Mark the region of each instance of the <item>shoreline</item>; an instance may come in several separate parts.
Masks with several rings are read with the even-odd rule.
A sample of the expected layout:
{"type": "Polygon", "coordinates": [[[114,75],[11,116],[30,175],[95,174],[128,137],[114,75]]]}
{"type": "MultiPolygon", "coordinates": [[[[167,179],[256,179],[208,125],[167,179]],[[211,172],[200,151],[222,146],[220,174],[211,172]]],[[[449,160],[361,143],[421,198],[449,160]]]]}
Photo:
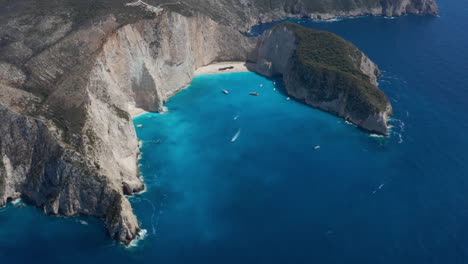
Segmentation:
{"type": "Polygon", "coordinates": [[[194,72],[194,76],[204,75],[221,74],[225,73],[242,72],[251,72],[253,71],[248,69],[256,64],[253,63],[244,61],[229,61],[225,62],[218,62],[210,64],[200,67],[194,72]],[[221,68],[225,68],[227,67],[233,67],[232,69],[218,70],[221,68]]]}
{"type": "Polygon", "coordinates": [[[135,118],[141,115],[148,113],[148,112],[140,108],[132,108],[128,110],[128,112],[130,115],[131,119],[135,118]]]}
{"type": "MultiPolygon", "coordinates": [[[[196,69],[194,73],[194,77],[202,75],[209,75],[229,73],[244,72],[254,72],[248,68],[254,68],[255,63],[244,61],[226,61],[224,62],[217,62],[202,66],[196,69]],[[231,69],[227,69],[220,71],[219,68],[225,68],[228,67],[234,67],[231,69]]],[[[127,111],[130,115],[131,119],[133,119],[144,114],[150,113],[141,108],[132,107],[127,111]]],[[[180,91],[184,89],[190,85],[190,83],[185,87],[171,95],[168,97],[171,97],[180,91]]]]}

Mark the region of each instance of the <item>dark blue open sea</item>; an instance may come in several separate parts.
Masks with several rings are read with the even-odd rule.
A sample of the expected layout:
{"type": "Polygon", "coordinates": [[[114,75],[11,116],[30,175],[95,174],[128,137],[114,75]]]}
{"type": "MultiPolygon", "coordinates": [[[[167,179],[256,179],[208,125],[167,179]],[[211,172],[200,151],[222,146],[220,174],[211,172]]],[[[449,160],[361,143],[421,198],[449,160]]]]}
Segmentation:
{"type": "MultiPolygon", "coordinates": [[[[107,238],[101,221],[91,218],[65,218],[44,216],[40,210],[32,207],[18,208],[11,205],[0,210],[0,263],[282,263],[468,263],[468,1],[462,0],[439,1],[441,17],[409,16],[393,19],[367,17],[330,22],[296,21],[303,25],[334,32],[354,43],[379,65],[384,75],[379,85],[388,95],[395,109],[390,138],[374,137],[333,116],[285,98],[280,80],[269,80],[252,73],[238,73],[197,77],[191,86],[169,100],[167,114],[146,114],[135,119],[139,138],[143,141],[141,170],[148,188],[147,192],[130,199],[146,233],[146,237],[134,247],[127,249],[107,238]],[[247,94],[252,91],[260,92],[258,98],[247,94]],[[229,89],[230,95],[221,94],[221,89],[229,89]]],[[[260,32],[267,25],[254,29],[260,32]]]]}

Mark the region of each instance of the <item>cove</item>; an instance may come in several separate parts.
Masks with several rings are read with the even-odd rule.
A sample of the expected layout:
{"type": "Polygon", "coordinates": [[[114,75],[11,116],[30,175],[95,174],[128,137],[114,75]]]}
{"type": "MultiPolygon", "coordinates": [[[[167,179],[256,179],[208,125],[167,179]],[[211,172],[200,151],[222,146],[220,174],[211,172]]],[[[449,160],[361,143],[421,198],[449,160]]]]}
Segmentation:
{"type": "Polygon", "coordinates": [[[266,263],[465,263],[468,259],[468,155],[467,82],[468,40],[467,1],[448,0],[440,3],[441,17],[406,16],[396,19],[374,18],[347,19],[331,23],[325,22],[297,21],[303,25],[334,32],[355,44],[378,64],[384,75],[378,84],[389,96],[394,108],[393,127],[389,138],[372,137],[338,118],[290,100],[282,94],[280,80],[269,80],[252,73],[201,76],[195,79],[192,86],[170,99],[167,105],[169,113],[144,115],[135,119],[135,124],[144,124],[137,131],[142,143],[141,171],[147,186],[146,192],[130,199],[147,235],[136,247],[125,249],[107,237],[100,221],[96,219],[49,217],[33,207],[16,208],[11,205],[0,210],[0,263],[266,263]],[[249,96],[250,91],[259,91],[260,97],[249,96]],[[228,95],[222,94],[221,89],[230,90],[228,95]],[[231,141],[240,130],[237,140],[231,141]]]}
{"type": "Polygon", "coordinates": [[[295,263],[320,256],[327,241],[332,241],[346,226],[342,216],[347,216],[363,228],[367,227],[365,210],[378,210],[379,186],[388,182],[389,174],[381,175],[380,167],[391,167],[392,148],[398,146],[399,137],[383,138],[373,137],[336,117],[291,100],[287,100],[280,81],[267,79],[253,73],[231,73],[216,75],[206,75],[195,78],[191,86],[173,97],[167,104],[168,112],[164,114],[146,114],[135,119],[139,139],[143,140],[141,167],[148,189],[144,199],[136,198],[133,203],[145,223],[150,235],[142,244],[143,249],[147,243],[162,251],[168,262],[175,256],[183,263],[193,260],[193,254],[179,254],[185,251],[196,252],[200,262],[269,262],[282,263],[290,261],[295,263]],[[158,211],[157,221],[150,209],[154,206],[158,211]],[[252,91],[260,93],[258,97],[248,95],[252,91]],[[221,89],[229,90],[229,95],[222,94],[221,89]]]}

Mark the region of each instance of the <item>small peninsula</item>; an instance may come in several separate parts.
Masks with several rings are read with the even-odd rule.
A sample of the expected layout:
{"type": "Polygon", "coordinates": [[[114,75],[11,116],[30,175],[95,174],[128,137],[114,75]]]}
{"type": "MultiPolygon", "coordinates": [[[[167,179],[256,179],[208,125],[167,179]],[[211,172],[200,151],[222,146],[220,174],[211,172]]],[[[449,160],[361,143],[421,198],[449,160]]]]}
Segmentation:
{"type": "Polygon", "coordinates": [[[352,44],[332,33],[305,28],[290,22],[284,22],[265,33],[260,45],[257,72],[267,76],[282,75],[285,82],[287,93],[291,96],[313,107],[335,114],[356,125],[371,132],[383,135],[388,135],[388,128],[387,121],[392,112],[392,107],[385,95],[377,86],[377,79],[380,75],[378,68],[370,59],[352,44]]]}

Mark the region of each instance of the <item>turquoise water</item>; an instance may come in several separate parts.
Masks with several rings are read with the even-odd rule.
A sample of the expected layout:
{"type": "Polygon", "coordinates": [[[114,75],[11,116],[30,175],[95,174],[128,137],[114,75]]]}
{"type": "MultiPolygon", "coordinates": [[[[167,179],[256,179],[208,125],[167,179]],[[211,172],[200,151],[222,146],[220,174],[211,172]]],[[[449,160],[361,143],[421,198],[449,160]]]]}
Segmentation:
{"type": "MultiPolygon", "coordinates": [[[[441,17],[407,16],[396,19],[374,18],[347,19],[331,23],[300,20],[295,22],[314,28],[332,31],[353,42],[376,62],[385,74],[379,85],[389,96],[395,111],[391,136],[387,138],[373,137],[333,116],[285,98],[280,80],[269,80],[252,73],[240,73],[197,77],[189,88],[174,96],[167,105],[169,112],[165,114],[149,114],[136,118],[138,137],[143,140],[141,170],[148,188],[146,193],[133,197],[131,201],[147,235],[136,247],[128,249],[116,244],[107,237],[101,221],[91,218],[64,218],[44,216],[40,210],[31,207],[17,208],[11,205],[0,210],[0,263],[140,263],[468,263],[468,133],[468,29],[468,1],[449,0],[440,3],[441,17]],[[248,95],[252,91],[260,92],[258,97],[248,95]],[[229,95],[221,94],[221,89],[228,89],[229,95]]],[[[264,25],[253,30],[259,32],[272,25],[264,25]]]]}
{"type": "MultiPolygon", "coordinates": [[[[372,137],[339,119],[286,98],[278,81],[274,82],[252,73],[235,73],[197,77],[190,88],[176,95],[167,105],[169,112],[163,115],[149,114],[135,119],[135,123],[144,125],[137,132],[143,143],[142,172],[150,188],[146,197],[151,201],[158,201],[159,218],[146,228],[155,233],[142,243],[154,245],[164,253],[161,260],[188,262],[194,259],[194,254],[178,256],[182,251],[196,252],[201,262],[279,262],[307,260],[314,255],[318,258],[323,252],[313,250],[319,244],[344,235],[342,230],[353,221],[361,222],[366,210],[379,210],[377,201],[385,189],[377,190],[381,184],[388,184],[396,171],[381,175],[381,167],[390,167],[396,153],[392,148],[398,148],[399,137],[385,138],[372,137]],[[250,90],[261,93],[258,97],[249,95],[250,90]],[[229,91],[229,95],[221,94],[221,88],[229,91]],[[343,215],[350,218],[343,223],[343,215]]],[[[149,202],[137,199],[134,203],[137,210],[148,207],[149,202]]],[[[367,223],[362,222],[361,228],[368,227],[367,223]]]]}

